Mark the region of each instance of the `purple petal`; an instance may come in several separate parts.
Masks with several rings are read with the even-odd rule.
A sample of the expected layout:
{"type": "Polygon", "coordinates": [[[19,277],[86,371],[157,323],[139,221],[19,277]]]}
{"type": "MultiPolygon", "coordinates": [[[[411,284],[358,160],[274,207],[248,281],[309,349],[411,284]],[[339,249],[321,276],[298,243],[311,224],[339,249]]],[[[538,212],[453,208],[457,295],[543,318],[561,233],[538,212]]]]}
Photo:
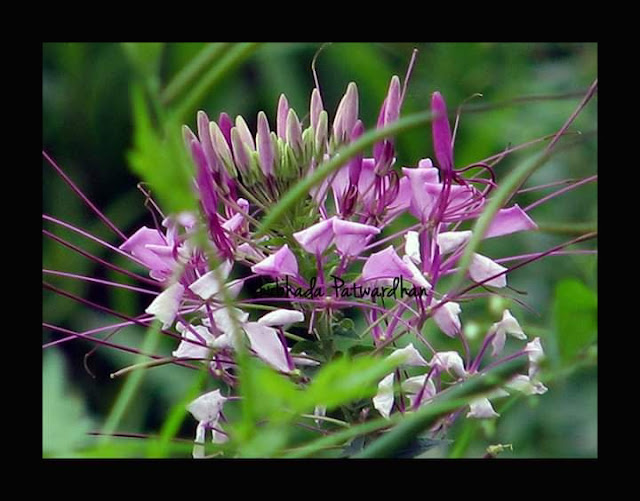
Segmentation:
{"type": "Polygon", "coordinates": [[[346,221],[339,219],[334,219],[333,224],[333,231],[335,235],[335,240],[336,246],[341,253],[350,256],[358,256],[371,239],[371,236],[379,234],[381,230],[376,227],[360,223],[346,221]]]}
{"type": "Polygon", "coordinates": [[[315,224],[304,230],[294,233],[293,236],[303,248],[306,251],[312,254],[317,255],[321,254],[328,248],[332,241],[334,236],[333,225],[334,217],[315,224]]]}
{"type": "Polygon", "coordinates": [[[411,269],[399,258],[392,245],[382,251],[372,254],[365,263],[362,270],[361,280],[365,282],[385,278],[390,278],[403,277],[407,279],[411,279],[413,275],[411,269]]]}
{"type": "Polygon", "coordinates": [[[298,274],[298,266],[295,256],[288,247],[286,244],[276,252],[255,265],[251,268],[252,272],[261,275],[269,275],[275,277],[284,276],[282,275],[297,276],[298,274]]]}
{"type": "Polygon", "coordinates": [[[512,207],[499,210],[492,221],[485,235],[485,239],[509,234],[520,231],[531,230],[535,230],[538,228],[535,222],[516,204],[512,207]]]}

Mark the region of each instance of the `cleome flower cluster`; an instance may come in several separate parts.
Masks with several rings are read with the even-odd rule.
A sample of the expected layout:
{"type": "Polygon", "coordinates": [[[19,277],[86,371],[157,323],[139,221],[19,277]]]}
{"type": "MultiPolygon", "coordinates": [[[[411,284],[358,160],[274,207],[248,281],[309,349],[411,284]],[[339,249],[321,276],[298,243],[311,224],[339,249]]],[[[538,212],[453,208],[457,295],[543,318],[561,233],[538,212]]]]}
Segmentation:
{"type": "MultiPolygon", "coordinates": [[[[205,457],[205,441],[222,444],[234,437],[224,409],[229,401],[240,399],[238,366],[245,356],[256,358],[303,389],[312,384],[317,370],[337,358],[336,338],[359,322],[356,337],[367,352],[391,362],[397,368],[377,380],[377,393],[351,416],[326,415],[333,410],[318,404],[311,416],[322,431],[321,420],[366,420],[368,415],[389,419],[430,405],[443,391],[519,356],[528,359],[528,370],[511,378],[503,386],[438,420],[431,431],[446,431],[458,417],[485,419],[498,417],[493,401],[517,392],[536,396],[548,391],[539,378],[544,352],[540,337],[530,337],[518,322],[517,313],[503,306],[473,348],[462,328],[468,306],[478,299],[505,295],[511,270],[547,256],[564,253],[560,249],[591,236],[586,235],[552,249],[523,256],[493,257],[475,252],[474,224],[484,213],[499,185],[490,159],[457,168],[454,158],[455,127],[452,133],[445,100],[438,91],[431,95],[433,159],[423,158],[414,165],[398,165],[394,138],[388,135],[374,144],[370,155],[341,156],[347,147],[364,135],[356,83],[350,83],[332,118],[325,109],[319,85],[313,89],[304,121],[281,95],[273,123],[260,111],[253,131],[242,116],[233,119],[224,112],[215,120],[198,111],[195,131],[183,126],[183,139],[194,166],[193,188],[198,202],[198,210],[165,215],[147,193],[156,224],[125,235],[95,207],[45,152],[44,156],[76,194],[121,239],[117,247],[50,215],[43,220],[77,233],[130,260],[144,275],[103,260],[43,228],[47,237],[97,263],[140,282],[145,288],[48,269],[42,273],[127,288],[146,296],[145,313],[130,317],[44,282],[45,288],[118,318],[119,322],[78,333],[43,322],[44,327],[65,335],[44,347],[80,338],[151,357],[153,363],[165,363],[167,358],[146,353],[97,335],[132,325],[161,324],[160,333],[176,339],[169,362],[207,371],[219,388],[199,396],[187,406],[196,423],[193,457],[205,457]],[[290,203],[286,212],[264,230],[262,223],[283,197],[329,161],[338,167],[305,194],[290,203]]],[[[538,229],[528,212],[543,202],[598,177],[593,176],[564,187],[523,209],[512,201],[497,210],[481,235],[485,240],[538,229]]],[[[407,89],[408,74],[403,83],[394,75],[382,103],[375,128],[384,129],[398,121],[407,89]]],[[[553,138],[553,146],[577,112],[553,138]]],[[[582,104],[595,92],[596,82],[582,104]]]]}
{"type": "MultiPolygon", "coordinates": [[[[235,356],[240,344],[247,341],[250,353],[284,375],[299,376],[309,367],[328,361],[319,353],[294,352],[288,329],[293,325],[318,341],[332,335],[323,318],[334,318],[336,312],[359,308],[375,346],[409,366],[422,368],[422,374],[410,377],[398,369],[382,379],[371,404],[382,417],[428,405],[441,390],[502,361],[527,353],[530,362],[528,374],[521,374],[490,396],[471,402],[466,417],[478,418],[496,417],[491,401],[514,391],[541,395],[547,390],[536,377],[543,350],[539,338],[529,339],[510,310],[505,309],[501,320],[488,329],[479,352],[471,354],[463,334],[461,316],[465,293],[442,289],[443,278],[454,273],[473,232],[459,228],[479,217],[497,184],[492,167],[484,162],[456,170],[452,134],[444,98],[436,91],[431,98],[434,160],[425,158],[415,166],[396,166],[394,140],[388,137],[374,145],[372,157],[355,156],[307,194],[266,237],[255,236],[261,217],[295,184],[364,133],[364,125],[358,117],[358,93],[356,84],[350,82],[331,122],[317,87],[311,94],[308,124],[304,125],[283,94],[278,103],[275,124],[269,124],[266,114],[259,112],[255,134],[240,115],[233,120],[223,112],[215,122],[202,111],[197,114],[197,132],[184,127],[184,139],[196,168],[195,183],[201,214],[181,213],[165,217],[161,228],[141,227],[119,247],[142,264],[163,288],[144,311],[181,337],[172,355],[179,360],[199,360],[232,391],[236,383],[235,356]],[[240,300],[229,306],[250,280],[286,280],[287,288],[319,288],[323,294],[286,296],[261,294],[258,301],[266,305],[288,302],[251,321],[240,300]],[[357,301],[349,294],[337,294],[337,279],[342,291],[392,287],[398,279],[422,293],[386,300],[384,307],[373,301],[357,301]],[[424,324],[433,321],[443,336],[460,339],[460,351],[436,351],[421,333],[424,324]],[[422,341],[422,346],[393,347],[409,331],[422,341]],[[521,345],[516,353],[500,359],[508,335],[521,345]],[[389,235],[389,226],[409,213],[411,225],[389,235]],[[195,245],[192,238],[204,225],[208,247],[195,245]],[[227,280],[236,270],[244,278],[227,280]]],[[[202,395],[188,406],[197,423],[195,457],[204,455],[203,443],[208,432],[215,443],[227,441],[222,409],[229,398],[219,390],[202,395]]],[[[468,280],[489,293],[507,286],[508,269],[489,257],[475,253],[468,269],[468,280]]],[[[489,239],[536,229],[536,223],[515,203],[498,211],[483,238],[489,239]]],[[[377,128],[385,127],[399,118],[405,92],[398,77],[393,77],[379,114],[377,128]]]]}

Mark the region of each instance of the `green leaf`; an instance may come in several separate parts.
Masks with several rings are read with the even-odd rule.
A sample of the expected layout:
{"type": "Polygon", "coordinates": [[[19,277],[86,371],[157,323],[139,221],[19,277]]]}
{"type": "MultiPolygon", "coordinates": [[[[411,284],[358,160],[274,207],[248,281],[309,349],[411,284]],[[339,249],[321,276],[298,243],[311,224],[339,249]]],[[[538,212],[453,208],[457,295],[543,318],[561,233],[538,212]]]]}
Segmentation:
{"type": "Polygon", "coordinates": [[[554,306],[554,315],[558,347],[561,360],[565,363],[572,360],[597,339],[597,294],[576,279],[565,279],[558,284],[555,291],[554,306]]]}
{"type": "Polygon", "coordinates": [[[333,361],[322,368],[317,374],[305,392],[308,402],[314,405],[325,405],[329,410],[346,403],[359,399],[372,397],[377,392],[377,385],[383,377],[393,371],[398,362],[384,359],[363,356],[351,359],[345,356],[333,361]]]}
{"type": "Polygon", "coordinates": [[[133,90],[132,97],[135,129],[134,134],[134,148],[129,152],[128,159],[132,170],[151,186],[153,196],[159,198],[163,207],[168,213],[176,213],[187,210],[191,211],[195,209],[196,203],[192,185],[192,181],[195,174],[182,141],[180,127],[175,121],[168,119],[157,129],[153,126],[149,107],[141,88],[137,85],[133,90]]]}
{"type": "Polygon", "coordinates": [[[127,57],[134,68],[139,72],[141,76],[151,78],[157,78],[159,71],[162,53],[165,45],[164,43],[122,43],[121,45],[127,57]]]}
{"type": "Polygon", "coordinates": [[[42,425],[43,449],[43,456],[65,456],[86,446],[91,440],[87,434],[92,428],[92,420],[88,417],[84,401],[79,396],[74,394],[67,380],[65,373],[64,359],[60,352],[54,349],[49,349],[44,353],[43,360],[42,388],[43,392],[42,425]]]}

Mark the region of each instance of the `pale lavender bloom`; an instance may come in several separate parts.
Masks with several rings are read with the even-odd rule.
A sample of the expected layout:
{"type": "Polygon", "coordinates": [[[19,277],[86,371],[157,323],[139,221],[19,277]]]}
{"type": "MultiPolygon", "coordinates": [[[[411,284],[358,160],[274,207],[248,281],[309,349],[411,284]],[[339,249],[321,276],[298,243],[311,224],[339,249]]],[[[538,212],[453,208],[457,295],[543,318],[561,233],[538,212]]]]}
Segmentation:
{"type": "Polygon", "coordinates": [[[335,217],[333,217],[319,222],[305,229],[293,234],[293,236],[305,251],[315,255],[321,255],[329,246],[332,242],[334,237],[334,229],[333,225],[335,217]]]}
{"type": "Polygon", "coordinates": [[[536,230],[538,227],[534,221],[516,204],[512,207],[499,210],[493,219],[484,237],[487,238],[501,236],[520,231],[536,230]]]}
{"type": "Polygon", "coordinates": [[[362,252],[364,248],[371,239],[371,237],[380,233],[380,229],[369,225],[334,218],[333,223],[333,232],[335,236],[335,242],[338,249],[343,255],[350,256],[357,256],[362,252]]]}
{"type": "Polygon", "coordinates": [[[361,281],[366,282],[373,280],[394,278],[401,276],[410,280],[413,276],[412,271],[402,259],[397,254],[392,245],[383,250],[373,254],[368,258],[363,267],[361,277],[361,281]]]}
{"type": "Polygon", "coordinates": [[[139,229],[118,248],[129,253],[145,264],[150,271],[150,276],[159,281],[165,281],[172,273],[176,263],[173,253],[173,248],[174,242],[171,242],[157,230],[148,228],[144,226],[139,229]]]}
{"type": "Polygon", "coordinates": [[[298,265],[294,254],[289,249],[287,244],[280,248],[280,249],[252,267],[251,270],[255,273],[261,275],[269,275],[273,277],[279,277],[284,275],[288,275],[294,277],[298,276],[298,265]]]}

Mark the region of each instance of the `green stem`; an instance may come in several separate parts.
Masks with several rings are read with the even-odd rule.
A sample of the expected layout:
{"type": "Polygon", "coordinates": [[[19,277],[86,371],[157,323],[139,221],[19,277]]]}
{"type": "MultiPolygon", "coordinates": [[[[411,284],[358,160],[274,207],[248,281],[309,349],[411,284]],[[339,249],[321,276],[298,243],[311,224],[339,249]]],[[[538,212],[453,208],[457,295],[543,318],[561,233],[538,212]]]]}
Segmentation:
{"type": "MultiPolygon", "coordinates": [[[[111,440],[111,435],[115,432],[136,393],[140,388],[145,371],[133,371],[126,381],[108,417],[105,425],[102,431],[103,435],[101,442],[106,443],[111,440]]],[[[151,328],[147,331],[141,351],[145,353],[153,353],[157,347],[160,337],[160,322],[155,322],[151,328]]],[[[138,356],[139,364],[147,358],[143,356],[138,356]]]]}
{"type": "Polygon", "coordinates": [[[261,45],[257,43],[242,43],[237,44],[230,48],[224,56],[204,74],[185,97],[180,102],[176,107],[174,111],[174,115],[179,121],[183,121],[194,112],[198,104],[214,85],[220,81],[226,74],[241,63],[248,57],[261,45]]]}
{"type": "Polygon", "coordinates": [[[161,100],[164,105],[169,105],[193,83],[206,67],[211,65],[227,51],[229,47],[230,43],[211,43],[205,47],[184,67],[179,71],[167,85],[161,94],[161,100]]]}

